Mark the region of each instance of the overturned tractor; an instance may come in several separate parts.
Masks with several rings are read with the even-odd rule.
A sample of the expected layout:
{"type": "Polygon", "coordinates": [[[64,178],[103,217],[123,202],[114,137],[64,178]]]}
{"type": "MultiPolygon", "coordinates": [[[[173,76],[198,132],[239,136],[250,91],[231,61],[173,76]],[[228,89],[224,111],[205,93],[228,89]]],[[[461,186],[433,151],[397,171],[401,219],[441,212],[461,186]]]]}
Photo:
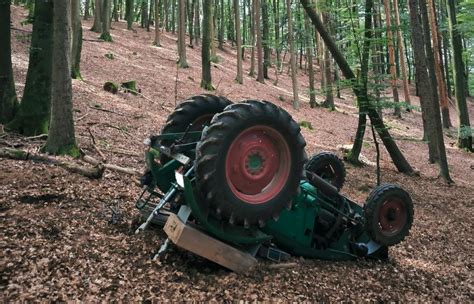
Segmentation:
{"type": "MultiPolygon", "coordinates": [[[[307,159],[304,149],[306,144],[300,132],[299,126],[285,110],[269,102],[256,100],[249,100],[234,104],[225,98],[211,95],[199,95],[181,103],[169,117],[160,135],[154,135],[146,140],[146,157],[147,171],[141,181],[145,189],[136,204],[146,219],[136,232],[143,230],[151,223],[165,224],[171,217],[178,218],[179,222],[250,255],[259,254],[271,259],[278,261],[289,255],[336,260],[354,259],[360,257],[386,258],[388,246],[399,244],[408,235],[413,219],[413,205],[409,194],[397,185],[387,184],[375,188],[362,206],[339,193],[345,178],[344,163],[335,155],[327,152],[319,153],[307,159]]],[[[170,240],[166,240],[158,254],[165,251],[170,240]]]]}

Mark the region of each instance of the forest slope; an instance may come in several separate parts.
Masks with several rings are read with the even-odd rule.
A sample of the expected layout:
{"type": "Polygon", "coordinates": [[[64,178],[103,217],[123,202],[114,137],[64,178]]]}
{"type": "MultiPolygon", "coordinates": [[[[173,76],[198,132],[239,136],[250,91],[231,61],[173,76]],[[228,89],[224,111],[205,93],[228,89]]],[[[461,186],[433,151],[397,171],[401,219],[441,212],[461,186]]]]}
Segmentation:
{"type": "MultiPolygon", "coordinates": [[[[412,194],[415,205],[414,227],[407,241],[390,250],[390,261],[329,262],[295,258],[296,266],[290,269],[268,269],[265,261],[258,270],[242,277],[175,248],[159,264],[150,260],[164,236],[154,230],[138,236],[133,234],[137,213],[133,206],[140,191],[130,176],[107,172],[102,180],[90,180],[47,165],[5,160],[0,160],[0,222],[2,258],[0,262],[0,301],[35,299],[42,297],[59,300],[74,299],[106,299],[143,300],[147,299],[208,300],[242,299],[249,300],[315,300],[432,301],[451,300],[466,302],[474,300],[473,264],[474,160],[472,154],[455,149],[455,137],[447,137],[447,155],[455,185],[449,187],[437,178],[437,167],[427,163],[427,147],[420,139],[422,135],[421,113],[403,113],[403,119],[399,120],[386,113],[385,118],[406,157],[420,172],[420,177],[408,177],[397,173],[386,152],[381,155],[382,181],[401,184],[412,194]],[[120,216],[112,220],[112,213],[120,216]]],[[[189,69],[176,69],[176,36],[164,32],[161,48],[152,47],[153,34],[138,28],[136,32],[127,31],[125,23],[113,23],[113,43],[99,42],[96,34],[88,31],[92,23],[85,21],[82,63],[83,81],[73,81],[76,132],[79,146],[88,153],[97,156],[92,144],[91,134],[109,162],[139,169],[143,169],[142,142],[150,133],[157,133],[177,101],[203,92],[200,88],[200,48],[187,49],[189,69]],[[120,82],[135,79],[145,98],[123,93],[115,95],[102,91],[103,82],[109,81],[120,82]],[[106,59],[105,54],[113,54],[114,59],[106,59]]],[[[212,72],[216,93],[237,101],[243,99],[267,99],[288,110],[298,122],[309,121],[314,129],[302,128],[309,154],[324,150],[337,151],[337,146],[351,143],[357,124],[357,112],[351,95],[347,92],[336,101],[337,111],[331,112],[321,108],[310,109],[306,97],[299,113],[291,109],[291,81],[284,71],[275,87],[271,79],[262,84],[244,75],[244,86],[235,83],[235,50],[228,45],[225,51],[219,51],[220,63],[213,65],[212,72]]],[[[349,171],[343,193],[361,202],[375,186],[375,169],[372,165],[360,168],[347,165],[349,171]]],[[[22,94],[28,63],[28,33],[14,30],[12,35],[14,68],[17,90],[22,94]]],[[[42,141],[27,141],[10,135],[2,138],[2,145],[16,143],[35,152],[42,141]]],[[[372,162],[375,158],[372,135],[368,132],[362,153],[372,162]]],[[[27,15],[22,9],[13,6],[14,26],[30,32],[19,24],[27,15]]],[[[299,76],[302,93],[307,92],[307,77],[302,70],[299,76]]],[[[249,59],[244,62],[244,74],[248,71],[249,59]]],[[[474,114],[473,103],[469,102],[471,118],[474,114]]]]}

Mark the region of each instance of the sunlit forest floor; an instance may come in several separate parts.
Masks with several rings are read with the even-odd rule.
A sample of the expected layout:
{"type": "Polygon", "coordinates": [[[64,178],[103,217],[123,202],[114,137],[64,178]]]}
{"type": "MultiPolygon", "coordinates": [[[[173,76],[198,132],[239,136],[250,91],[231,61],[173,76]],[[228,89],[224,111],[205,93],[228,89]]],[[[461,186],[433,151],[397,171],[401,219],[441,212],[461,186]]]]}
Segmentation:
{"type": "MultiPolygon", "coordinates": [[[[385,121],[407,159],[421,174],[417,177],[409,177],[397,172],[386,152],[381,153],[382,181],[400,184],[412,194],[415,206],[415,218],[410,237],[403,243],[391,249],[389,261],[330,262],[295,258],[296,266],[289,269],[270,269],[264,260],[258,269],[243,276],[232,273],[198,257],[173,248],[160,263],[150,260],[165,237],[159,230],[151,230],[142,235],[134,235],[138,213],[133,206],[140,190],[130,176],[108,171],[101,180],[91,180],[48,165],[1,159],[0,164],[0,245],[2,254],[0,261],[0,298],[2,302],[42,299],[63,300],[71,299],[94,300],[121,299],[126,301],[159,300],[205,300],[342,301],[450,301],[465,302],[474,301],[473,255],[474,247],[472,219],[474,215],[474,156],[455,147],[455,129],[446,131],[447,154],[454,185],[449,186],[437,177],[437,166],[427,163],[427,146],[421,141],[422,133],[421,112],[403,113],[403,119],[395,119],[387,109],[384,114],[385,121]]],[[[100,42],[96,34],[89,31],[91,20],[83,23],[84,39],[81,68],[84,81],[73,80],[74,112],[78,144],[86,153],[99,157],[92,145],[91,133],[109,163],[143,170],[142,142],[150,134],[157,133],[176,103],[203,92],[200,88],[200,47],[187,48],[189,69],[176,69],[176,35],[162,33],[162,48],[152,47],[153,33],[137,27],[135,32],[126,30],[126,23],[113,23],[113,43],[100,42]],[[106,81],[121,82],[134,79],[145,98],[125,93],[111,94],[101,88],[106,81]],[[106,58],[105,54],[113,54],[113,59],[106,58]]],[[[298,122],[309,121],[313,129],[301,128],[307,143],[307,155],[326,150],[341,154],[339,146],[351,144],[357,125],[357,109],[349,90],[343,90],[342,99],[336,99],[337,111],[309,108],[307,75],[301,70],[299,74],[302,105],[298,112],[291,108],[291,82],[285,65],[276,87],[274,68],[270,69],[270,79],[262,85],[245,75],[243,86],[235,83],[235,48],[227,44],[224,51],[218,51],[219,63],[213,64],[212,73],[216,94],[225,96],[236,102],[243,99],[265,99],[285,108],[298,122]]],[[[13,7],[13,27],[22,31],[12,30],[13,61],[17,90],[21,97],[26,76],[31,26],[20,26],[27,14],[21,8],[13,7]]],[[[375,166],[356,167],[346,164],[348,173],[343,193],[362,203],[376,184],[375,166]]],[[[9,134],[2,145],[11,144],[36,152],[43,142],[39,140],[25,140],[9,134]]],[[[369,162],[375,162],[375,147],[369,128],[362,153],[369,162]]],[[[474,103],[469,100],[470,117],[474,119],[474,103]]],[[[250,61],[248,56],[244,62],[246,75],[250,61]]],[[[451,108],[452,122],[456,124],[455,111],[451,108]]]]}

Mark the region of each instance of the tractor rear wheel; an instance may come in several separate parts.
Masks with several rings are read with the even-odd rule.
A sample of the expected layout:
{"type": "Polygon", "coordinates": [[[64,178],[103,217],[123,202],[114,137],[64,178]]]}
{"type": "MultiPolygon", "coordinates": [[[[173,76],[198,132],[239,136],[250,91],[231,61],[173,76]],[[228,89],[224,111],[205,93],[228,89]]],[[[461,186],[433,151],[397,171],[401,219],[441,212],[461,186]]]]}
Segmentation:
{"type": "Polygon", "coordinates": [[[344,183],[346,174],[345,167],[343,162],[336,154],[329,152],[322,152],[312,156],[309,160],[305,167],[306,170],[311,172],[319,176],[328,182],[339,190],[342,188],[344,183]]]}
{"type": "Polygon", "coordinates": [[[398,186],[391,184],[384,184],[374,189],[370,194],[364,206],[365,220],[365,228],[370,237],[375,241],[383,245],[388,246],[396,245],[405,239],[408,235],[413,222],[414,209],[410,195],[405,190],[398,186]]]}
{"type": "MultiPolygon", "coordinates": [[[[233,103],[231,101],[224,97],[207,94],[203,94],[188,98],[187,100],[181,103],[175,108],[174,112],[170,114],[160,133],[162,134],[171,133],[176,133],[185,132],[192,123],[190,131],[202,131],[206,125],[208,126],[214,115],[223,111],[225,107],[233,103]]],[[[159,143],[166,146],[170,144],[169,140],[163,140],[159,143]]],[[[166,163],[169,159],[163,155],[161,159],[161,163],[166,163]]]]}
{"type": "Polygon", "coordinates": [[[293,196],[297,193],[305,159],[304,148],[306,144],[300,132],[300,128],[286,111],[269,102],[250,100],[245,102],[229,106],[221,114],[214,116],[209,127],[203,133],[196,150],[196,166],[195,171],[197,188],[216,217],[227,221],[231,224],[242,225],[246,227],[256,224],[263,226],[268,219],[277,217],[283,208],[290,205],[293,196]]]}

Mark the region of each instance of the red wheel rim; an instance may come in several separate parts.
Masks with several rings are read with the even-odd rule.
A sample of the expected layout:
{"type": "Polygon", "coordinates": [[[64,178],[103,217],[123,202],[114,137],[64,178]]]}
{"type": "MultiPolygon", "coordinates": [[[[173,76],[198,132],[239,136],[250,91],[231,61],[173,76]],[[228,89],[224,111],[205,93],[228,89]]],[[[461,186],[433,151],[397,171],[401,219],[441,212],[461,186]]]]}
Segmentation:
{"type": "Polygon", "coordinates": [[[407,215],[405,205],[400,198],[395,197],[393,198],[388,198],[382,205],[379,211],[379,222],[382,233],[386,236],[393,236],[400,232],[407,223],[407,215]]]}
{"type": "Polygon", "coordinates": [[[290,162],[291,160],[289,147],[286,141],[279,132],[270,127],[261,125],[257,125],[245,130],[238,135],[231,144],[227,153],[226,159],[225,170],[227,182],[234,195],[239,199],[250,204],[262,204],[274,198],[284,187],[288,178],[290,171],[290,162]]]}

